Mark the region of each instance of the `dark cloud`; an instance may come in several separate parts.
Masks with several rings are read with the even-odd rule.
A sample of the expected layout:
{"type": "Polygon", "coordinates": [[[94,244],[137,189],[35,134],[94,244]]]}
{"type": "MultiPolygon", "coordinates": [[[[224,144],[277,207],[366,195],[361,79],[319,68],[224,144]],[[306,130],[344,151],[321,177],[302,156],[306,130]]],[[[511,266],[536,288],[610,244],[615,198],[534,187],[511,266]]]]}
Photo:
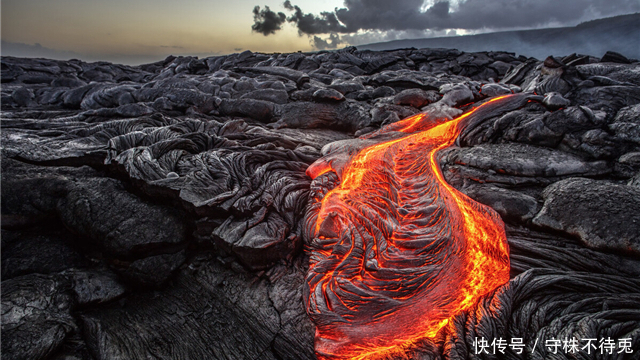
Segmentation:
{"type": "MultiPolygon", "coordinates": [[[[456,2],[421,0],[344,0],[344,8],[337,8],[332,12],[323,12],[318,15],[306,13],[288,0],[284,4],[285,8],[294,13],[286,20],[295,23],[300,33],[310,35],[336,33],[354,33],[360,30],[367,31],[390,31],[459,29],[478,30],[482,29],[493,30],[516,28],[532,28],[553,25],[574,25],[581,21],[602,17],[636,12],[640,11],[640,1],[634,0],[465,0],[456,2]]],[[[274,33],[275,29],[264,34],[274,33]]]]}
{"type": "Polygon", "coordinates": [[[424,0],[398,0],[394,1],[376,0],[346,0],[345,3],[346,8],[336,9],[336,14],[340,21],[345,24],[349,32],[355,32],[359,30],[398,30],[421,29],[437,28],[443,25],[449,16],[449,2],[439,2],[430,7],[426,12],[422,12],[424,0]]]}
{"type": "Polygon", "coordinates": [[[266,36],[270,34],[275,34],[276,31],[281,29],[281,25],[285,22],[286,18],[285,14],[281,12],[276,13],[270,10],[270,9],[267,5],[262,11],[259,6],[255,6],[253,10],[254,18],[254,23],[252,26],[253,31],[261,33],[266,36]]]}
{"type": "Polygon", "coordinates": [[[500,29],[522,27],[537,27],[552,24],[573,24],[591,15],[595,17],[621,14],[640,11],[640,3],[636,0],[575,0],[571,1],[545,0],[469,0],[457,2],[457,8],[448,1],[438,1],[428,6],[424,12],[424,0],[398,0],[391,2],[383,0],[345,0],[345,8],[337,9],[336,14],[339,20],[352,32],[359,30],[394,30],[441,29],[454,28],[474,30],[483,29],[500,29]]]}
{"type": "Polygon", "coordinates": [[[288,11],[293,11],[293,14],[286,20],[295,24],[301,34],[322,34],[340,32],[349,32],[344,26],[340,24],[336,15],[334,12],[323,12],[318,16],[309,13],[304,14],[300,7],[291,4],[290,0],[286,0],[284,6],[288,11]]]}
{"type": "Polygon", "coordinates": [[[334,49],[341,45],[345,45],[347,44],[338,34],[332,33],[327,39],[323,39],[317,36],[314,36],[312,45],[319,50],[334,49]]]}

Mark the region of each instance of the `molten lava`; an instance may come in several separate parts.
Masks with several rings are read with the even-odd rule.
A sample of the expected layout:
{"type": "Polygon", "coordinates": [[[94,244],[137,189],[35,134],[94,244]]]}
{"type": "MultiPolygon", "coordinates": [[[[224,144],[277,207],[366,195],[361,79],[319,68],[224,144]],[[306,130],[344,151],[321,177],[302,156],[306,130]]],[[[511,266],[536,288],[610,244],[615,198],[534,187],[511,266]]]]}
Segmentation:
{"type": "Polygon", "coordinates": [[[495,211],[472,200],[449,185],[442,176],[436,156],[438,151],[452,145],[463,129],[503,110],[509,111],[522,106],[528,99],[523,95],[512,95],[493,99],[453,120],[435,125],[436,121],[428,115],[420,114],[389,125],[367,139],[383,138],[388,140],[365,147],[350,158],[339,170],[330,159],[320,159],[307,170],[317,188],[333,188],[328,191],[317,191],[309,206],[306,223],[306,250],[310,256],[305,299],[308,313],[317,325],[315,347],[318,358],[355,359],[374,358],[402,348],[419,339],[433,336],[454,316],[467,309],[481,297],[509,280],[509,257],[504,225],[495,211]]]}

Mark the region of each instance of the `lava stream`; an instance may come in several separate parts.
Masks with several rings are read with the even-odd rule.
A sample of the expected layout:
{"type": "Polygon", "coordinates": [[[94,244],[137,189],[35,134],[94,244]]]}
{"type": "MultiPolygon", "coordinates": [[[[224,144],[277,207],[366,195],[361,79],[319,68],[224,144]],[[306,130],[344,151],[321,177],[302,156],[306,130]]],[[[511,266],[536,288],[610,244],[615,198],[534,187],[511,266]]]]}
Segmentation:
{"type": "Polygon", "coordinates": [[[307,170],[317,188],[337,186],[327,192],[319,192],[311,200],[306,219],[306,250],[310,257],[305,300],[308,313],[317,325],[315,347],[319,359],[374,358],[398,350],[419,339],[434,336],[452,317],[468,308],[482,296],[509,280],[509,264],[508,249],[503,223],[495,211],[468,198],[446,182],[439,168],[436,155],[439,150],[451,146],[464,128],[498,112],[509,111],[522,106],[527,100],[526,95],[512,95],[493,99],[453,120],[433,126],[434,121],[426,114],[416,115],[381,129],[372,138],[386,136],[393,139],[365,147],[356,154],[339,170],[331,160],[320,159],[307,170]]]}

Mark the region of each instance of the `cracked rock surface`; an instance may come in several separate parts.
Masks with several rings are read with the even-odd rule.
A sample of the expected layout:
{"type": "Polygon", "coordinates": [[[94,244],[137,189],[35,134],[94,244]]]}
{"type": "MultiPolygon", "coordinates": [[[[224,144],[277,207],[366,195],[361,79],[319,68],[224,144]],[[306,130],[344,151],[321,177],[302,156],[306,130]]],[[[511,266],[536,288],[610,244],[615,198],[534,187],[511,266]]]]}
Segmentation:
{"type": "MultiPolygon", "coordinates": [[[[302,236],[308,199],[336,186],[337,177],[323,176],[313,181],[304,171],[323,155],[341,163],[368,144],[378,128],[422,112],[430,115],[431,126],[451,118],[492,97],[523,92],[532,100],[517,108],[483,114],[465,128],[453,146],[437,154],[445,180],[471,198],[495,209],[505,222],[510,251],[511,280],[450,321],[435,339],[423,339],[387,357],[398,359],[488,359],[494,357],[473,354],[473,338],[522,338],[527,347],[522,355],[510,351],[504,358],[529,360],[535,341],[563,338],[632,338],[632,349],[640,352],[640,62],[618,54],[599,58],[577,54],[540,60],[503,52],[464,53],[454,49],[407,49],[379,52],[350,48],[329,52],[282,54],[243,53],[208,58],[174,57],[141,66],[2,57],[2,133],[2,357],[8,359],[314,359],[315,326],[305,312],[303,292],[308,263],[302,236]]],[[[539,343],[534,358],[571,359],[567,354],[552,354],[539,343]]],[[[604,358],[633,359],[633,353],[604,358]]],[[[581,359],[602,359],[585,353],[581,359]]]]}

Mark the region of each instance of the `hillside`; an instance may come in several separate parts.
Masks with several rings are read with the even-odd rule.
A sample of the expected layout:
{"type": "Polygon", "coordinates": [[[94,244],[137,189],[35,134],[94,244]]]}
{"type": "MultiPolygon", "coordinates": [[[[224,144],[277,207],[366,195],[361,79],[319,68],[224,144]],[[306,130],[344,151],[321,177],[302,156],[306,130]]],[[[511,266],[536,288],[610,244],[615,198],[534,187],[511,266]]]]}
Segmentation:
{"type": "Polygon", "coordinates": [[[609,50],[618,52],[630,58],[640,58],[640,14],[636,13],[585,22],[573,27],[569,27],[500,32],[462,36],[419,39],[398,40],[357,46],[358,49],[381,50],[388,50],[402,48],[455,48],[467,52],[490,51],[508,51],[535,57],[541,59],[551,54],[564,55],[575,53],[596,56],[601,56],[609,50]]]}

